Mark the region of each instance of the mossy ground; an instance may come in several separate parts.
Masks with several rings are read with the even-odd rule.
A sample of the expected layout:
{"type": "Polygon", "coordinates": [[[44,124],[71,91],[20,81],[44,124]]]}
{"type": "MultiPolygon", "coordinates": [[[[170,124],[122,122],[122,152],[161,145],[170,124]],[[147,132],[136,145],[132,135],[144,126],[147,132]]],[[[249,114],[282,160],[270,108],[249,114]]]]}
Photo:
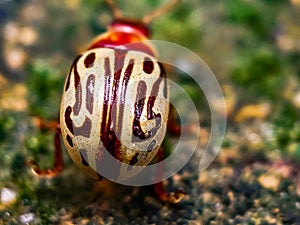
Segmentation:
{"type": "MultiPolygon", "coordinates": [[[[107,182],[96,183],[79,171],[65,153],[65,172],[52,179],[37,178],[33,175],[27,165],[29,159],[38,160],[43,167],[50,167],[53,159],[53,131],[39,130],[35,118],[40,117],[46,120],[57,120],[63,83],[73,59],[89,42],[94,36],[105,31],[105,27],[111,19],[111,12],[102,1],[89,0],[55,1],[21,0],[17,1],[0,1],[0,37],[1,41],[0,74],[0,189],[8,188],[18,194],[12,203],[0,204],[0,224],[20,224],[23,217],[33,215],[32,224],[300,224],[300,125],[299,121],[300,97],[300,2],[296,0],[285,1],[275,0],[224,0],[220,1],[194,0],[184,1],[171,12],[152,23],[153,39],[164,40],[179,44],[190,49],[203,58],[215,74],[224,92],[227,108],[227,130],[221,152],[210,167],[202,173],[198,173],[199,158],[195,157],[176,175],[166,182],[169,189],[183,188],[188,195],[177,205],[167,205],[157,199],[151,187],[129,187],[107,182]]],[[[209,109],[202,93],[189,78],[178,78],[177,82],[183,86],[197,104],[202,132],[199,149],[203,148],[207,141],[210,125],[209,109]]],[[[118,2],[126,15],[140,17],[149,10],[160,5],[162,1],[129,1],[118,2]]]]}

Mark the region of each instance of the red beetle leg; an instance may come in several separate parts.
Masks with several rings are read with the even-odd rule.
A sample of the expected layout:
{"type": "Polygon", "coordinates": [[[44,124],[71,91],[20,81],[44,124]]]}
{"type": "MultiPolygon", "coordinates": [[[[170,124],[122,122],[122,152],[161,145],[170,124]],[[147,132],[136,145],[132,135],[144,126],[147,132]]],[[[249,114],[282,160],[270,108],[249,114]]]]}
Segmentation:
{"type": "MultiPolygon", "coordinates": [[[[154,185],[154,189],[159,198],[163,201],[169,203],[176,203],[180,202],[183,197],[185,196],[185,192],[181,190],[178,190],[174,192],[167,192],[166,189],[165,190],[162,180],[154,185]]],[[[159,163],[158,166],[157,173],[157,177],[156,175],[157,180],[161,180],[163,172],[163,163],[159,163]]],[[[157,154],[158,160],[160,162],[162,162],[164,158],[163,148],[160,148],[157,154]]]]}
{"type": "Polygon", "coordinates": [[[56,129],[54,141],[55,143],[55,156],[54,160],[53,167],[49,169],[41,169],[37,162],[33,160],[29,161],[28,163],[35,175],[39,176],[52,177],[56,175],[62,171],[63,169],[63,156],[62,152],[61,143],[60,139],[61,131],[60,127],[57,126],[56,129]]]}

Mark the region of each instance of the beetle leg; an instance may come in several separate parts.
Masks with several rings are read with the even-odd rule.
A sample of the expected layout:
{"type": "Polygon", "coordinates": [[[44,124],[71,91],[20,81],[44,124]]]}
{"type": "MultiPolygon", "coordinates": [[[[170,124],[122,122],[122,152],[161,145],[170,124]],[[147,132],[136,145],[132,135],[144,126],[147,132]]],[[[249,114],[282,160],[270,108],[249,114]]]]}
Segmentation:
{"type": "Polygon", "coordinates": [[[154,19],[162,15],[166,12],[168,11],[181,1],[182,0],[170,0],[164,5],[163,5],[160,7],[145,15],[144,16],[142,20],[145,24],[149,24],[154,19]]]}
{"type": "Polygon", "coordinates": [[[122,13],[121,11],[118,7],[116,3],[112,0],[105,0],[105,1],[111,9],[113,13],[113,15],[115,19],[119,19],[122,18],[122,13]]]}
{"type": "Polygon", "coordinates": [[[63,169],[63,158],[61,144],[60,138],[61,132],[61,130],[59,126],[57,126],[56,129],[54,141],[55,143],[55,156],[54,160],[53,167],[49,169],[41,169],[37,162],[33,160],[29,161],[28,163],[32,170],[35,175],[39,176],[52,177],[56,175],[62,171],[63,169]]]}
{"type": "MultiPolygon", "coordinates": [[[[163,201],[169,203],[176,203],[180,202],[183,197],[185,196],[185,192],[181,190],[178,190],[174,192],[167,192],[166,188],[165,190],[162,180],[154,185],[154,189],[159,198],[163,201]]],[[[163,172],[163,163],[159,163],[158,166],[157,173],[157,177],[156,175],[157,180],[161,180],[163,172]]],[[[161,147],[158,151],[157,155],[158,159],[159,162],[163,161],[164,157],[163,149],[161,147]]]]}
{"type": "Polygon", "coordinates": [[[33,117],[33,119],[35,126],[36,126],[43,130],[56,130],[59,126],[59,122],[55,121],[56,120],[50,121],[48,121],[43,119],[39,117],[33,117]]]}

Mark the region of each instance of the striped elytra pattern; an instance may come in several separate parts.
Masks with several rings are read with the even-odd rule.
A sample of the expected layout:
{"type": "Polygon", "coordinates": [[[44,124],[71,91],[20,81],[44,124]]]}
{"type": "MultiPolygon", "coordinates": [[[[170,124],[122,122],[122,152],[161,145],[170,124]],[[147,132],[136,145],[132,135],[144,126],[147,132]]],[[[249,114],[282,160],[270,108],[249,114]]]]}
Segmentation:
{"type": "Polygon", "coordinates": [[[65,145],[72,159],[82,170],[95,179],[101,179],[101,175],[96,172],[106,170],[110,179],[127,179],[135,174],[131,171],[131,166],[146,166],[151,162],[160,147],[165,135],[169,110],[168,91],[165,71],[162,65],[151,55],[141,51],[116,48],[107,48],[95,48],[82,53],[74,61],[65,83],[60,112],[60,124],[65,145]],[[109,160],[109,154],[117,160],[109,160]]]}

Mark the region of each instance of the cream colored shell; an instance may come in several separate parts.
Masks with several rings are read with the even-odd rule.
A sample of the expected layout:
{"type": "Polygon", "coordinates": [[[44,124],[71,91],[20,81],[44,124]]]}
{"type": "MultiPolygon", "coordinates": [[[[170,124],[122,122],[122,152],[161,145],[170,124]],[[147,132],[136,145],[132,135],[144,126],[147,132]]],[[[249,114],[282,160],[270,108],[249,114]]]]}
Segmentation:
{"type": "Polygon", "coordinates": [[[97,48],[85,52],[75,60],[66,80],[60,110],[60,122],[63,140],[69,154],[77,166],[94,178],[98,180],[97,169],[106,159],[102,158],[105,150],[117,150],[117,157],[123,164],[119,167],[112,166],[107,168],[117,175],[111,179],[127,179],[135,175],[137,170],[131,171],[130,166],[147,166],[155,156],[164,138],[166,130],[169,108],[167,84],[163,68],[154,57],[142,52],[129,50],[125,51],[107,48],[97,48]],[[141,136],[136,137],[133,132],[133,122],[139,124],[141,136]],[[118,139],[120,144],[111,149],[109,146],[116,144],[118,139]],[[115,72],[121,69],[118,78],[115,72]],[[115,142],[111,140],[113,135],[115,142]]]}

